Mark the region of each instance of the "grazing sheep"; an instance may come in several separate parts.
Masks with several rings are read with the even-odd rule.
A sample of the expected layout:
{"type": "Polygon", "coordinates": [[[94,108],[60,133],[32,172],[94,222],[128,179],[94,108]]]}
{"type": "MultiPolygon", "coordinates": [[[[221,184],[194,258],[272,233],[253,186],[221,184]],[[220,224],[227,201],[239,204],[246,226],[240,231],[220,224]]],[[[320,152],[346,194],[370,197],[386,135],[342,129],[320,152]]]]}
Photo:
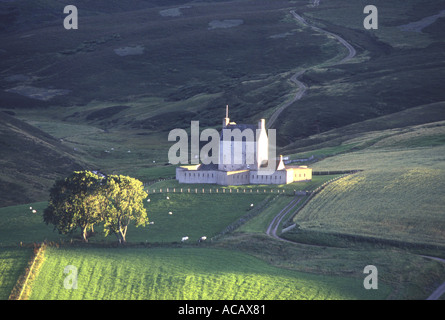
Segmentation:
{"type": "Polygon", "coordinates": [[[34,215],[37,211],[36,210],[32,210],[32,212],[34,215]]]}
{"type": "Polygon", "coordinates": [[[182,242],[183,242],[189,239],[189,237],[188,236],[182,237],[181,243],[182,242]]]}
{"type": "Polygon", "coordinates": [[[168,201],[170,199],[168,195],[166,198],[168,201]]]}
{"type": "Polygon", "coordinates": [[[208,238],[206,236],[202,236],[198,241],[199,243],[206,240],[208,238]]]}
{"type": "Polygon", "coordinates": [[[150,202],[152,200],[148,199],[147,198],[147,202],[150,202]]]}
{"type": "Polygon", "coordinates": [[[167,214],[172,215],[172,212],[171,211],[167,214]]]}

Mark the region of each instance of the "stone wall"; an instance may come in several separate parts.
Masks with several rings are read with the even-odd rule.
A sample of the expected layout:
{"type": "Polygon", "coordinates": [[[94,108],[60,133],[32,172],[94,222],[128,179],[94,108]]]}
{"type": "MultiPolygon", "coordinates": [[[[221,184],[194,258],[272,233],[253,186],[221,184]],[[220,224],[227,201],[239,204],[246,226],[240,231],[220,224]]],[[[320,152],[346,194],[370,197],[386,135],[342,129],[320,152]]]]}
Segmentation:
{"type": "Polygon", "coordinates": [[[180,183],[193,184],[207,184],[230,185],[263,184],[286,184],[298,181],[308,181],[312,179],[312,169],[303,167],[289,168],[282,170],[278,170],[272,173],[267,174],[263,174],[259,171],[242,170],[236,171],[202,170],[197,170],[178,167],[176,170],[176,178],[180,183]]]}

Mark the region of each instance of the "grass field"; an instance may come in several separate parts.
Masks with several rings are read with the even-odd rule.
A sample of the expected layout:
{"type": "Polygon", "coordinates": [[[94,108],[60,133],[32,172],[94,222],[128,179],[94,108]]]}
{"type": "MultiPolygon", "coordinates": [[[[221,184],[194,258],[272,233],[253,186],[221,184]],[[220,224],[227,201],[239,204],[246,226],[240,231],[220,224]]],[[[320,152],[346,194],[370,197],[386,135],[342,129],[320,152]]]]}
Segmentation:
{"type": "MultiPolygon", "coordinates": [[[[260,205],[267,195],[261,194],[237,194],[224,195],[212,194],[155,194],[149,196],[150,202],[146,204],[149,220],[152,224],[137,228],[130,224],[127,239],[131,243],[147,242],[151,243],[158,242],[180,242],[183,236],[189,236],[190,241],[196,242],[202,235],[210,238],[223,231],[226,226],[235,222],[241,217],[250,213],[255,210],[255,206],[260,205]],[[254,204],[253,209],[250,204],[254,204]]],[[[43,211],[46,206],[46,202],[34,204],[0,208],[1,221],[0,226],[0,245],[17,245],[21,243],[29,243],[46,241],[68,241],[73,240],[78,241],[80,233],[76,232],[66,235],[60,235],[57,231],[53,231],[53,227],[45,225],[42,218],[43,211]],[[36,214],[31,214],[30,206],[37,210],[36,214]]],[[[102,235],[101,226],[95,228],[96,233],[89,242],[115,242],[116,238],[112,236],[106,238],[102,235]]]]}
{"type": "Polygon", "coordinates": [[[329,185],[294,218],[300,229],[365,236],[411,243],[423,243],[443,246],[445,242],[444,206],[445,191],[445,168],[443,158],[445,148],[442,140],[444,132],[443,121],[434,124],[408,127],[401,129],[384,131],[364,136],[344,143],[363,143],[371,140],[375,143],[364,150],[342,154],[330,157],[313,165],[314,170],[326,170],[354,168],[365,170],[329,185]]]}
{"type": "Polygon", "coordinates": [[[168,194],[170,199],[166,200],[167,194],[152,194],[149,197],[151,201],[148,205],[149,220],[155,223],[145,228],[139,228],[129,231],[128,241],[135,240],[154,242],[180,242],[183,236],[189,236],[189,242],[196,243],[200,237],[205,236],[209,239],[222,232],[224,228],[255,209],[255,206],[260,206],[266,195],[234,194],[229,195],[209,194],[168,194]],[[254,207],[250,206],[254,203],[254,207]],[[171,216],[168,212],[172,212],[171,216]]]}
{"type": "Polygon", "coordinates": [[[390,292],[385,284],[380,290],[364,290],[360,280],[341,277],[326,277],[297,272],[275,267],[249,255],[230,250],[218,249],[197,249],[191,248],[169,249],[158,248],[154,249],[105,250],[101,249],[80,250],[76,249],[47,249],[46,259],[39,275],[33,285],[30,299],[48,300],[59,299],[99,299],[103,300],[118,299],[172,299],[197,300],[201,299],[218,300],[278,300],[315,299],[319,300],[332,299],[383,299],[390,292]],[[64,288],[64,269],[68,264],[78,267],[78,286],[76,290],[68,290],[64,288]]]}
{"type": "MultiPolygon", "coordinates": [[[[332,239],[318,246],[304,246],[278,242],[264,235],[264,231],[271,219],[291,197],[286,196],[268,195],[269,202],[258,213],[252,212],[267,196],[244,194],[167,194],[158,194],[150,194],[148,206],[150,220],[156,223],[145,228],[133,228],[129,230],[128,239],[132,244],[140,244],[138,248],[97,248],[103,244],[104,238],[98,234],[90,240],[90,246],[71,247],[66,243],[60,247],[49,247],[45,254],[45,260],[35,281],[31,283],[31,299],[370,299],[422,299],[432,290],[444,271],[440,264],[391,247],[361,243],[354,247],[350,242],[339,243],[332,239]],[[363,267],[369,264],[378,265],[380,274],[379,291],[363,290],[363,267]],[[75,265],[79,270],[79,289],[67,291],[63,286],[64,275],[63,270],[66,265],[75,265]],[[198,246],[195,239],[203,235],[210,237],[234,222],[236,229],[216,241],[209,241],[198,246]],[[189,243],[180,244],[181,237],[187,235],[191,238],[189,243]],[[246,223],[236,224],[239,217],[251,217],[246,223]],[[231,209],[232,213],[219,211],[224,207],[231,209]],[[253,210],[250,203],[256,203],[253,210]]],[[[41,223],[41,217],[29,213],[29,205],[2,209],[3,217],[2,245],[16,245],[19,240],[31,241],[44,237],[57,241],[60,236],[41,223]],[[20,222],[24,225],[23,232],[16,234],[11,230],[18,229],[20,222]]],[[[13,284],[14,272],[20,274],[19,270],[13,269],[2,282],[13,284]]],[[[17,262],[26,265],[26,254],[15,258],[17,262]]],[[[40,212],[46,203],[31,204],[40,212]]],[[[22,249],[6,249],[14,252],[22,249]]],[[[106,241],[116,242],[113,237],[106,241]]]]}
{"type": "Polygon", "coordinates": [[[29,248],[16,248],[0,248],[0,300],[7,300],[20,275],[23,273],[26,266],[32,254],[33,249],[29,248]]]}

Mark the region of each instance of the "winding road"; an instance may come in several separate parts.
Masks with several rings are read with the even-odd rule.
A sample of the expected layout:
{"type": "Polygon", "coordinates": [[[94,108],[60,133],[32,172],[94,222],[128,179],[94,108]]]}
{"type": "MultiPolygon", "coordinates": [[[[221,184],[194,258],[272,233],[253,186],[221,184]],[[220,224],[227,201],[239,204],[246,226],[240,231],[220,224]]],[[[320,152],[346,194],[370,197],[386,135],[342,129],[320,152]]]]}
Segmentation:
{"type": "MultiPolygon", "coordinates": [[[[268,120],[267,128],[271,128],[280,114],[287,108],[291,105],[298,100],[300,100],[308,89],[308,87],[302,81],[298,80],[308,69],[300,70],[289,79],[298,86],[298,90],[294,97],[290,100],[278,108],[271,116],[268,120]]],[[[293,10],[290,11],[290,12],[296,20],[318,32],[323,33],[334,38],[347,48],[348,52],[347,56],[341,60],[337,62],[329,65],[332,66],[348,62],[350,60],[355,57],[356,51],[353,46],[340,36],[338,35],[309,24],[304,18],[293,10]]]]}
{"type": "MultiPolygon", "coordinates": [[[[445,282],[444,282],[425,300],[438,300],[444,293],[445,295],[445,282]]],[[[445,263],[445,259],[434,257],[428,256],[424,256],[422,257],[427,258],[438,261],[442,263],[445,263]]]]}
{"type": "Polygon", "coordinates": [[[278,236],[277,231],[280,224],[284,217],[296,207],[303,198],[300,196],[296,196],[276,215],[269,225],[266,234],[276,239],[283,241],[291,242],[278,236]]]}

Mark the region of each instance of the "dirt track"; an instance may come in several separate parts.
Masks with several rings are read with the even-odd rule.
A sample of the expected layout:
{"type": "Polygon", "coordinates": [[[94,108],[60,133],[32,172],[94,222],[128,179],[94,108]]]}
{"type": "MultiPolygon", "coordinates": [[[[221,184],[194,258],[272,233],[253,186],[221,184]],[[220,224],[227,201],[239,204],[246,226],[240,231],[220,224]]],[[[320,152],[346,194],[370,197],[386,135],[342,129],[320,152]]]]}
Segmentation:
{"type": "MultiPolygon", "coordinates": [[[[304,83],[297,79],[304,74],[308,69],[306,69],[298,72],[289,79],[296,84],[299,89],[293,98],[289,101],[284,104],[276,110],[268,120],[267,128],[271,128],[276,120],[283,110],[284,110],[292,104],[303,97],[308,88],[304,83]]],[[[350,60],[355,57],[356,51],[353,46],[340,36],[330,32],[309,24],[304,18],[292,10],[290,12],[296,20],[318,32],[323,33],[329,36],[333,37],[348,49],[348,55],[341,60],[335,63],[331,64],[331,66],[344,63],[350,60]]]]}
{"type": "Polygon", "coordinates": [[[276,215],[269,225],[268,230],[267,228],[266,234],[278,240],[292,242],[281,238],[277,235],[277,231],[280,224],[284,217],[296,207],[303,198],[298,196],[296,196],[276,215]]]}

